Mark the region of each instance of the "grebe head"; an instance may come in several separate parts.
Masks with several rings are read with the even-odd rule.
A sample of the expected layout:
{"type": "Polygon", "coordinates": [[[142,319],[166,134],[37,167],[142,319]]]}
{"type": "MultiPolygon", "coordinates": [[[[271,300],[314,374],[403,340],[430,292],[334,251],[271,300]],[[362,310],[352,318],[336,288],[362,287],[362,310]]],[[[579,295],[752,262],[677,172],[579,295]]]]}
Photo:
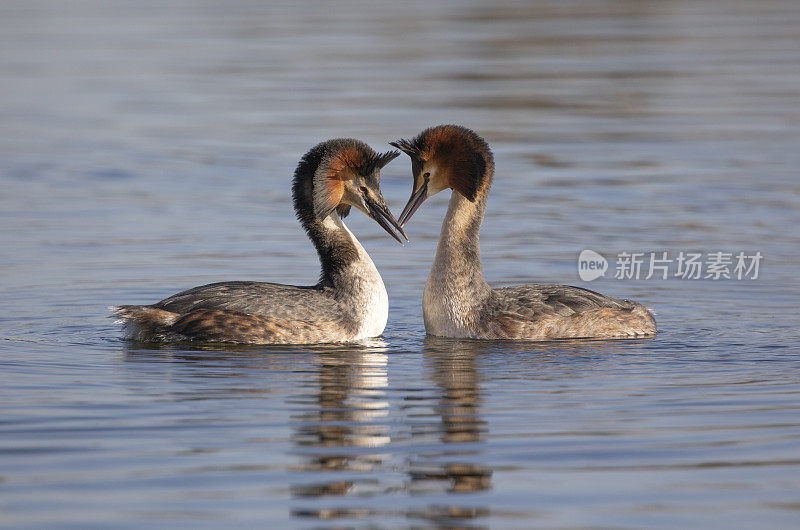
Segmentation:
{"type": "Polygon", "coordinates": [[[300,218],[310,214],[321,220],[334,213],[342,217],[348,215],[351,207],[355,207],[374,220],[402,245],[402,241],[393,230],[396,229],[408,240],[400,225],[390,212],[380,190],[380,169],[401,153],[393,150],[383,153],[376,153],[365,143],[355,139],[344,138],[329,140],[319,144],[313,148],[303,157],[295,173],[295,208],[300,218]]]}
{"type": "Polygon", "coordinates": [[[411,196],[398,220],[402,226],[410,219],[425,199],[449,188],[459,193],[472,202],[488,193],[493,175],[494,165],[492,152],[485,140],[468,128],[456,125],[441,125],[426,129],[410,141],[403,139],[390,143],[410,156],[412,163],[413,187],[411,196]]]}

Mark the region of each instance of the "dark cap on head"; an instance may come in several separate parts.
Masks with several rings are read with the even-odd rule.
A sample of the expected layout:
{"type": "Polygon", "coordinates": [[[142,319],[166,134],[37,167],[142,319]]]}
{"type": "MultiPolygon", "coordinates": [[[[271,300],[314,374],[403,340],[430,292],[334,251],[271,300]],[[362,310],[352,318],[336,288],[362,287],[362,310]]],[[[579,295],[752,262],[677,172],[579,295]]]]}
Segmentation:
{"type": "Polygon", "coordinates": [[[444,184],[473,202],[477,199],[478,195],[487,192],[492,180],[494,169],[493,155],[490,148],[484,139],[468,128],[457,125],[441,125],[427,128],[411,140],[403,139],[389,143],[409,155],[412,161],[412,172],[416,180],[426,163],[434,163],[439,169],[440,173],[439,177],[446,180],[444,184]]]}

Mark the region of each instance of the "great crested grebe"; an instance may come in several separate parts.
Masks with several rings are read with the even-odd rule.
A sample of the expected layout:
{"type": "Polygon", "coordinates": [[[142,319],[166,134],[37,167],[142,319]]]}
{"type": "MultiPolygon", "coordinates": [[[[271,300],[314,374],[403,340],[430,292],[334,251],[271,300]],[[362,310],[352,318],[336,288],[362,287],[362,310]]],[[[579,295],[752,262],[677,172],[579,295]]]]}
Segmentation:
{"type": "Polygon", "coordinates": [[[317,251],[321,264],[321,279],[314,286],[296,286],[248,281],[214,283],[189,289],[151,305],[125,305],[112,308],[124,324],[131,338],[143,341],[192,341],[266,344],[270,343],[291,344],[344,342],[379,336],[384,330],[388,316],[388,297],[383,281],[371,258],[342,220],[353,205],[373,219],[401,244],[392,227],[405,234],[388,209],[380,191],[380,169],[400,154],[396,150],[378,154],[363,142],[353,139],[333,139],[317,145],[302,157],[295,171],[292,188],[295,213],[317,251]]]}
{"type": "Polygon", "coordinates": [[[423,314],[427,333],[434,336],[481,339],[543,340],[569,338],[615,338],[648,336],[657,333],[654,317],[647,308],[636,302],[616,299],[582,288],[560,285],[535,284],[491,289],[483,277],[479,246],[479,232],[494,174],[493,155],[487,143],[470,129],[455,125],[443,125],[426,129],[415,138],[390,143],[410,156],[412,162],[413,186],[412,194],[399,219],[401,227],[407,222],[425,199],[447,188],[453,189],[434,260],[423,294],[423,314]]]}

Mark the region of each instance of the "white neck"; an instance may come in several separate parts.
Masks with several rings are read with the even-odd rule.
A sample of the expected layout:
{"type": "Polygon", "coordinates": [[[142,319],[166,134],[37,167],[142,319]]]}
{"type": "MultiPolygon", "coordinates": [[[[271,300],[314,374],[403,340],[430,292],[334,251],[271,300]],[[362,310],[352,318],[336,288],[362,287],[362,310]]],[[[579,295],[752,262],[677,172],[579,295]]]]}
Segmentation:
{"type": "Polygon", "coordinates": [[[355,236],[336,213],[332,213],[322,223],[328,229],[343,232],[350,239],[358,254],[358,259],[352,262],[340,273],[335,296],[346,309],[350,319],[359,325],[358,338],[376,337],[382,333],[388,320],[388,296],[382,279],[373,261],[355,236]]]}
{"type": "Polygon", "coordinates": [[[467,329],[471,327],[472,309],[479,306],[489,294],[490,289],[483,276],[479,250],[478,234],[483,215],[483,202],[472,203],[459,193],[454,191],[449,202],[448,210],[443,223],[435,258],[427,280],[423,297],[423,311],[427,332],[434,335],[458,337],[468,337],[467,329]]]}

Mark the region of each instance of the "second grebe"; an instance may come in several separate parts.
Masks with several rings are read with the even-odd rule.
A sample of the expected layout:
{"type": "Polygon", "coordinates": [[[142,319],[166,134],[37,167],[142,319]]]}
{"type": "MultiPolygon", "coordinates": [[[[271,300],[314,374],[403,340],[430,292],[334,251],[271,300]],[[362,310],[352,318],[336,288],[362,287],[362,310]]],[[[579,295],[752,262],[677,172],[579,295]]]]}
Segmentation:
{"type": "Polygon", "coordinates": [[[396,150],[378,154],[363,142],[353,139],[335,139],[318,144],[303,156],[294,174],[293,197],[296,215],[317,250],[322,270],[319,283],[307,287],[248,281],[237,281],[209,284],[184,291],[151,305],[127,305],[111,308],[124,324],[131,338],[143,341],[185,341],[251,343],[323,343],[352,341],[379,336],[384,330],[388,316],[388,297],[383,281],[369,255],[342,221],[353,205],[373,219],[402,244],[392,227],[405,235],[387,207],[380,190],[380,169],[400,154],[396,150]]]}
{"type": "Polygon", "coordinates": [[[414,182],[412,194],[399,219],[403,227],[425,199],[447,188],[453,189],[434,260],[423,294],[423,315],[427,333],[434,336],[483,339],[542,340],[569,338],[614,338],[648,336],[657,333],[654,317],[645,306],[632,301],[616,299],[585,289],[571,286],[535,284],[491,289],[483,277],[478,236],[494,174],[493,155],[487,143],[470,129],[454,125],[443,125],[426,129],[413,139],[389,143],[410,155],[414,182]]]}

